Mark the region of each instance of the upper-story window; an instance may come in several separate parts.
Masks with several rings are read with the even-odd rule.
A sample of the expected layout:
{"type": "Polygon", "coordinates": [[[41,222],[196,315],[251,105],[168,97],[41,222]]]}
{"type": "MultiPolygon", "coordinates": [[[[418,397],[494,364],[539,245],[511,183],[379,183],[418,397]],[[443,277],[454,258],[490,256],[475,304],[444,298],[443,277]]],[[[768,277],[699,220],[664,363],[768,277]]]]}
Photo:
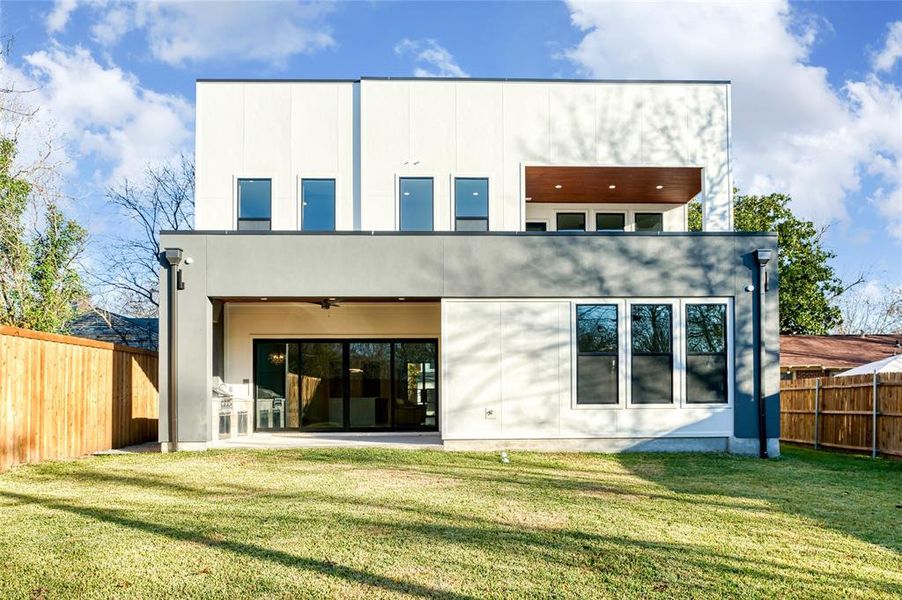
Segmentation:
{"type": "Polygon", "coordinates": [[[556,215],[556,231],[586,231],[586,217],[585,213],[579,212],[569,213],[571,212],[558,212],[556,215]]]}
{"type": "Polygon", "coordinates": [[[335,231],[335,179],[303,179],[301,185],[301,202],[302,206],[300,227],[304,231],[335,231]]]}
{"type": "Polygon", "coordinates": [[[455,230],[460,231],[489,231],[488,213],[489,203],[488,195],[489,191],[488,178],[455,178],[455,230]]]}
{"type": "Polygon", "coordinates": [[[635,231],[640,232],[663,232],[663,213],[635,213],[635,231]]]}
{"type": "Polygon", "coordinates": [[[404,231],[433,231],[434,202],[434,187],[432,178],[399,178],[399,230],[404,231]]]}
{"type": "Polygon", "coordinates": [[[625,215],[622,213],[596,213],[596,231],[623,231],[625,228],[625,215]]]}
{"type": "Polygon", "coordinates": [[[238,179],[238,217],[237,226],[238,230],[270,230],[272,215],[272,183],[270,179],[238,179]]]}
{"type": "Polygon", "coordinates": [[[527,221],[526,224],[525,231],[530,232],[547,232],[547,223],[544,221],[527,221]]]}

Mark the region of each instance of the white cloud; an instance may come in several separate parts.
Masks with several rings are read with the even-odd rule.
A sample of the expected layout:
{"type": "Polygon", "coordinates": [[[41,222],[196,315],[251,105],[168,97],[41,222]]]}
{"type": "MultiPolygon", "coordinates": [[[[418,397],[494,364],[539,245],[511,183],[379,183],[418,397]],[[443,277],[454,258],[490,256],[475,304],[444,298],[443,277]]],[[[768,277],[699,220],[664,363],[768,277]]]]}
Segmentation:
{"type": "Polygon", "coordinates": [[[898,127],[902,106],[899,88],[872,75],[862,81],[849,81],[839,91],[830,85],[826,69],[809,64],[810,49],[827,23],[793,10],[785,1],[762,3],[570,3],[572,23],[585,32],[582,41],[566,55],[588,74],[602,78],[727,79],[733,80],[733,134],[736,182],[749,192],[789,191],[799,212],[823,223],[847,220],[847,195],[860,189],[861,173],[880,174],[887,190],[871,200],[891,219],[887,229],[902,236],[902,212],[894,211],[902,181],[899,171],[902,148],[902,128],[898,127]]]}
{"type": "MultiPolygon", "coordinates": [[[[200,2],[147,1],[143,2],[113,2],[106,0],[83,0],[82,4],[91,11],[93,22],[91,29],[92,38],[103,46],[112,47],[131,31],[141,31],[146,36],[148,48],[154,57],[167,64],[180,66],[190,63],[243,60],[281,67],[294,55],[312,53],[335,45],[325,17],[335,9],[335,5],[319,2],[200,2]]],[[[61,31],[74,7],[74,0],[59,1],[47,18],[48,30],[53,32],[61,31]],[[51,19],[56,27],[49,29],[51,19]]]]}
{"type": "Polygon", "coordinates": [[[896,21],[889,25],[886,39],[882,51],[875,55],[873,61],[874,70],[887,72],[892,70],[896,63],[902,56],[902,21],[896,21]]]}
{"type": "Polygon", "coordinates": [[[180,151],[190,149],[193,107],[181,96],[161,94],[143,87],[135,77],[116,66],[103,66],[96,62],[89,51],[81,47],[67,49],[59,46],[25,55],[26,75],[38,88],[35,103],[54,120],[72,156],[94,156],[108,167],[98,174],[102,183],[124,177],[134,178],[142,172],[146,164],[167,160],[180,151]]]}
{"type": "Polygon", "coordinates": [[[415,62],[414,73],[415,77],[468,77],[469,75],[456,63],[452,54],[433,39],[416,40],[404,38],[394,48],[395,53],[400,56],[412,56],[415,62]]]}
{"type": "Polygon", "coordinates": [[[45,26],[48,33],[56,33],[62,31],[65,27],[69,20],[71,13],[76,9],[77,0],[57,0],[54,5],[53,9],[45,16],[45,26]]]}

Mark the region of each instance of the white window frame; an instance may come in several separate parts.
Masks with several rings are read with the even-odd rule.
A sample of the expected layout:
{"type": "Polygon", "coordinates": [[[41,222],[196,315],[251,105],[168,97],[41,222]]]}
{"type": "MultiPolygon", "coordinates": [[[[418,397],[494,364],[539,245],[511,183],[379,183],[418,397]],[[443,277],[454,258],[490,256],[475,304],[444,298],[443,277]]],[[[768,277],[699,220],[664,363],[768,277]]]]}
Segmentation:
{"type": "Polygon", "coordinates": [[[685,363],[688,356],[688,335],[684,335],[683,347],[684,359],[684,368],[681,398],[684,407],[692,409],[697,408],[732,408],[734,403],[735,387],[734,358],[735,354],[733,325],[734,321],[733,312],[733,299],[726,297],[711,297],[707,298],[685,298],[681,300],[681,320],[684,333],[687,325],[686,312],[686,306],[694,304],[722,304],[726,306],[726,338],[727,380],[727,403],[688,403],[688,384],[685,369],[685,363]]]}
{"type": "Polygon", "coordinates": [[[526,232],[526,225],[529,223],[544,223],[546,227],[545,233],[553,231],[550,227],[550,220],[547,218],[527,218],[524,222],[523,231],[526,232]]]}
{"type": "Polygon", "coordinates": [[[270,231],[276,230],[275,225],[275,186],[276,178],[272,176],[264,176],[240,174],[236,174],[232,176],[232,192],[233,196],[232,203],[232,227],[234,231],[238,231],[239,212],[240,208],[239,203],[239,193],[238,186],[239,180],[269,180],[271,184],[270,211],[270,231]]]}
{"type": "MultiPolygon", "coordinates": [[[[557,226],[557,220],[558,214],[574,214],[581,213],[585,215],[585,227],[583,231],[587,232],[592,230],[590,228],[590,209],[554,209],[553,219],[554,229],[548,231],[558,231],[557,226]]],[[[572,233],[574,231],[568,231],[572,233]]]]}
{"type": "Polygon", "coordinates": [[[634,211],[619,209],[605,210],[603,209],[593,209],[591,212],[591,221],[592,227],[591,231],[596,231],[611,232],[617,230],[598,230],[596,220],[598,214],[619,214],[624,216],[624,227],[622,231],[625,232],[630,231],[631,221],[632,221],[630,213],[634,211]]]}
{"type": "Polygon", "coordinates": [[[683,398],[685,367],[684,358],[681,350],[684,346],[683,339],[683,321],[681,317],[681,301],[676,298],[628,298],[626,302],[626,314],[631,315],[627,318],[626,329],[627,343],[625,347],[626,351],[626,384],[628,389],[626,406],[633,409],[652,410],[671,410],[683,408],[683,398]],[[654,404],[634,403],[632,397],[631,377],[632,373],[632,359],[631,310],[634,305],[643,305],[646,304],[670,305],[672,313],[672,338],[671,342],[673,361],[672,400],[671,404],[654,404]]]}
{"type": "MultiPolygon", "coordinates": [[[[662,233],[667,231],[665,222],[667,210],[634,210],[631,220],[632,231],[636,233],[636,217],[641,214],[648,214],[661,215],[662,219],[662,233]]],[[[652,232],[642,232],[645,233],[654,233],[652,232]]]]}
{"type": "Polygon", "coordinates": [[[571,398],[570,407],[574,410],[622,410],[626,407],[628,378],[626,380],[625,345],[627,340],[625,327],[628,323],[625,317],[626,300],[621,298],[587,298],[570,300],[571,330],[571,398]],[[618,402],[614,404],[579,404],[578,399],[578,340],[577,305],[617,305],[618,317],[618,402]]]}
{"type": "Polygon", "coordinates": [[[494,178],[488,175],[482,174],[472,174],[465,172],[463,173],[451,173],[449,177],[449,188],[450,192],[449,205],[449,224],[451,231],[457,231],[456,226],[456,187],[457,179],[483,179],[487,180],[488,197],[487,204],[487,231],[492,231],[493,220],[492,215],[493,199],[495,195],[493,187],[494,178]]]}
{"type": "Polygon", "coordinates": [[[339,231],[338,212],[339,184],[339,178],[335,175],[320,175],[307,173],[296,175],[295,187],[297,200],[295,204],[295,223],[298,231],[304,231],[303,226],[303,180],[332,180],[335,184],[334,206],[335,218],[335,227],[333,231],[339,231]]]}
{"type": "Polygon", "coordinates": [[[440,178],[432,173],[416,173],[405,171],[395,173],[394,180],[394,232],[401,232],[400,225],[400,179],[431,179],[433,183],[433,194],[432,198],[433,210],[432,227],[431,231],[441,231],[436,227],[439,221],[438,217],[440,213],[436,196],[436,181],[440,178]]]}

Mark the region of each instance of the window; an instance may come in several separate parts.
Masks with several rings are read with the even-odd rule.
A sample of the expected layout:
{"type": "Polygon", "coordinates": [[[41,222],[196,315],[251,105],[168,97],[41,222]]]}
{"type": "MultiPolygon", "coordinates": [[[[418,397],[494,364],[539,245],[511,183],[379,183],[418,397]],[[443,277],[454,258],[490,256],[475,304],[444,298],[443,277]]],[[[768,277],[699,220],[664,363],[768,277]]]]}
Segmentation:
{"type": "Polygon", "coordinates": [[[686,304],[686,341],[687,347],[686,368],[687,404],[707,403],[727,403],[726,304],[686,304]]]}
{"type": "Polygon", "coordinates": [[[301,185],[301,200],[302,204],[301,219],[301,229],[305,231],[335,231],[335,179],[303,179],[301,185]]]}
{"type": "Polygon", "coordinates": [[[636,213],[635,218],[635,231],[640,232],[663,232],[663,213],[636,213]]]}
{"type": "Polygon", "coordinates": [[[543,232],[547,231],[547,223],[539,221],[526,221],[526,232],[543,232]]]}
{"type": "Polygon", "coordinates": [[[596,231],[623,231],[625,227],[625,215],[622,213],[596,213],[596,231]]]}
{"type": "Polygon", "coordinates": [[[238,179],[238,230],[270,230],[272,209],[271,202],[271,179],[238,179]]]}
{"type": "Polygon", "coordinates": [[[673,356],[672,341],[673,323],[672,306],[668,304],[633,304],[631,308],[631,403],[636,404],[673,404],[673,356]]]}
{"type": "Polygon", "coordinates": [[[556,214],[556,227],[557,231],[585,231],[586,225],[586,218],[585,213],[567,213],[561,212],[556,214]]]}
{"type": "Polygon", "coordinates": [[[619,345],[618,340],[618,307],[612,303],[598,305],[577,305],[577,404],[618,404],[619,345]]]}
{"type": "Polygon", "coordinates": [[[399,202],[400,214],[399,225],[401,231],[433,231],[433,178],[401,178],[399,182],[400,197],[399,202]]]}
{"type": "Polygon", "coordinates": [[[460,231],[488,231],[489,227],[488,216],[488,179],[482,178],[455,178],[455,230],[460,231]]]}

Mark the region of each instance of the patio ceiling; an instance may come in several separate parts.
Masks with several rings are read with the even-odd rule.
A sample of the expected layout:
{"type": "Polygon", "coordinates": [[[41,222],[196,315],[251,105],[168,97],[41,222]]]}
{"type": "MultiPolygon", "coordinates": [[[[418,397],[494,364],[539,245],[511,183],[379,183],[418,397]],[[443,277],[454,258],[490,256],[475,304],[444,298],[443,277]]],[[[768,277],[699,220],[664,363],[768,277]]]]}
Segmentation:
{"type": "Polygon", "coordinates": [[[701,168],[695,167],[587,167],[565,166],[526,166],[525,180],[527,201],[541,203],[662,203],[685,204],[702,190],[701,168]]]}

